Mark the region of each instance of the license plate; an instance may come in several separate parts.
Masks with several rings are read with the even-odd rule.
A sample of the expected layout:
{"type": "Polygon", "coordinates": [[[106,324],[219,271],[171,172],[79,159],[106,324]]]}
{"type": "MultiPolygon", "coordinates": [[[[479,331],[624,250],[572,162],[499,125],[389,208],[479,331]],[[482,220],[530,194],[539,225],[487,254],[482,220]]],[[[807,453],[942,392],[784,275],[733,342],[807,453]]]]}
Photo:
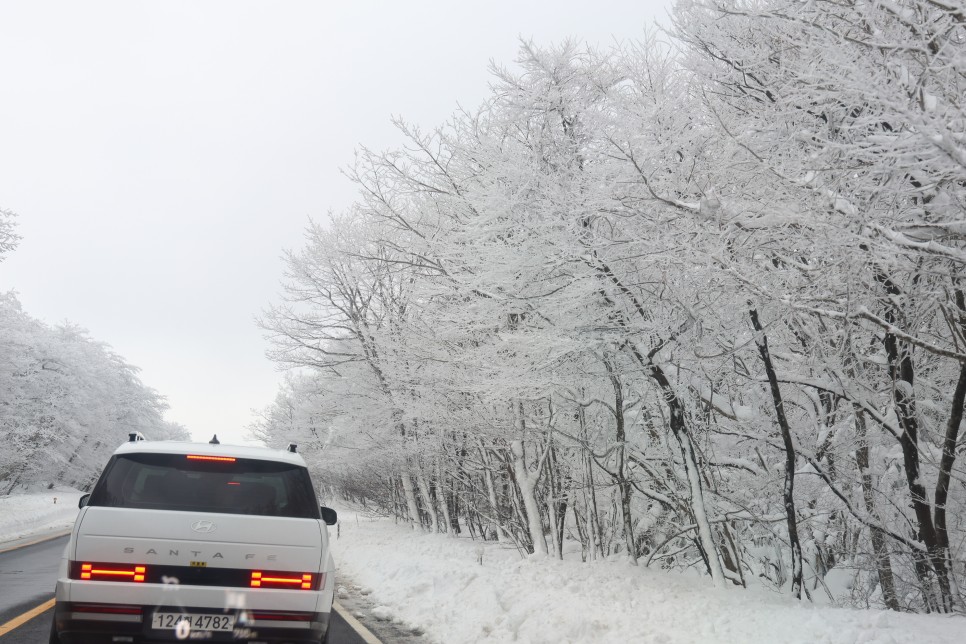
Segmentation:
{"type": "Polygon", "coordinates": [[[191,632],[217,632],[230,631],[234,629],[235,616],[224,614],[173,613],[168,612],[155,612],[152,617],[152,628],[162,630],[185,630],[191,632]]]}

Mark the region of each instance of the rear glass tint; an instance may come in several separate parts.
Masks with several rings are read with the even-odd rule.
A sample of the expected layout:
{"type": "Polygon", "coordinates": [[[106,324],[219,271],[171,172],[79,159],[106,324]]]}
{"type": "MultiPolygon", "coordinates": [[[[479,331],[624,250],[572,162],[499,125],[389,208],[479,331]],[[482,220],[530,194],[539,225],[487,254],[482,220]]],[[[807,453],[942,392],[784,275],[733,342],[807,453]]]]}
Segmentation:
{"type": "Polygon", "coordinates": [[[89,501],[90,506],[136,508],[320,519],[320,511],[307,470],[303,467],[280,462],[241,458],[230,461],[191,460],[184,454],[141,453],[114,456],[95,486],[89,501]]]}

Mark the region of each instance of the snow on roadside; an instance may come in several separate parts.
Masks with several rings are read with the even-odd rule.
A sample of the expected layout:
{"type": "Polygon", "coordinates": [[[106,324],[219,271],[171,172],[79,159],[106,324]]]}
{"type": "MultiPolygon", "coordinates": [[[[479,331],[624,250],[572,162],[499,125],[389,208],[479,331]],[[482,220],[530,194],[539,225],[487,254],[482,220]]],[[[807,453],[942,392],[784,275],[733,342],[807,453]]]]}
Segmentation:
{"type": "Polygon", "coordinates": [[[35,493],[0,496],[0,543],[11,541],[32,535],[48,533],[61,529],[69,529],[73,524],[78,512],[78,502],[83,493],[71,488],[58,487],[53,490],[35,493]]]}
{"type": "Polygon", "coordinates": [[[707,580],[631,566],[623,562],[584,563],[549,559],[521,559],[515,551],[497,544],[416,533],[390,519],[372,518],[341,508],[338,539],[330,528],[337,568],[370,591],[372,597],[406,627],[421,629],[429,639],[452,644],[475,642],[579,642],[663,644],[785,644],[899,644],[910,640],[938,644],[963,642],[966,618],[855,610],[814,606],[761,590],[715,591],[707,580]]]}

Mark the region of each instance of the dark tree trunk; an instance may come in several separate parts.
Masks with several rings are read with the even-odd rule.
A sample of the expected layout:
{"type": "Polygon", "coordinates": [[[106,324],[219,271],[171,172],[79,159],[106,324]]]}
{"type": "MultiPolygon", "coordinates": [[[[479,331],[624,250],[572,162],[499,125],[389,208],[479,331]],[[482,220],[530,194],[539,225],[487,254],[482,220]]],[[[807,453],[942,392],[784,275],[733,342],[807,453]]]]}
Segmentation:
{"type": "MultiPolygon", "coordinates": [[[[950,547],[946,521],[949,484],[956,457],[956,448],[966,400],[966,362],[960,365],[958,382],[954,392],[950,414],[947,424],[942,449],[942,453],[935,494],[934,515],[937,546],[940,561],[936,563],[943,568],[940,578],[947,577],[950,582],[950,599],[952,603],[950,609],[963,610],[962,602],[957,589],[949,551],[950,547]]],[[[956,303],[961,315],[966,314],[966,299],[962,290],[957,289],[955,293],[956,303]]],[[[959,326],[966,333],[966,321],[959,326]]]]}
{"type": "Polygon", "coordinates": [[[794,477],[796,465],[796,456],[789,423],[785,414],[781,393],[768,346],[766,336],[755,309],[750,309],[749,314],[756,333],[755,340],[768,378],[777,420],[782,436],[786,455],[785,472],[785,483],[783,493],[783,499],[786,512],[786,519],[791,551],[792,571],[792,593],[797,599],[801,599],[803,571],[802,554],[797,528],[797,518],[794,502],[794,477]]]}
{"type": "Polygon", "coordinates": [[[616,454],[617,460],[614,477],[619,489],[625,546],[630,560],[634,565],[638,565],[636,546],[633,531],[633,520],[630,507],[631,497],[631,484],[626,476],[625,467],[626,463],[625,452],[626,434],[625,430],[624,403],[622,384],[610,361],[605,357],[603,361],[607,369],[609,378],[613,386],[615,399],[614,408],[616,427],[615,439],[617,446],[616,454]]]}
{"type": "MultiPolygon", "coordinates": [[[[889,609],[899,611],[900,609],[895,589],[894,577],[891,565],[890,555],[882,531],[870,526],[870,534],[883,601],[889,609]]],[[[856,450],[856,461],[861,477],[861,481],[865,506],[870,517],[878,519],[874,501],[872,476],[869,466],[869,451],[865,419],[862,412],[856,407],[855,416],[857,445],[856,450]]]]}
{"type": "Polygon", "coordinates": [[[603,535],[599,515],[595,483],[593,473],[593,460],[587,448],[588,437],[585,412],[583,407],[579,406],[577,412],[583,443],[581,454],[582,460],[585,466],[586,485],[589,492],[587,496],[587,516],[590,545],[591,559],[597,559],[598,553],[602,560],[605,556],[603,546],[603,535]]]}
{"type": "Polygon", "coordinates": [[[686,422],[684,405],[678,397],[664,371],[659,365],[644,359],[636,349],[632,349],[634,354],[659,386],[669,410],[669,426],[681,450],[684,466],[688,476],[691,495],[691,507],[698,529],[698,540],[702,545],[702,551],[706,553],[705,561],[716,588],[724,588],[727,584],[714,540],[711,526],[707,516],[697,459],[690,430],[686,422]]]}
{"type": "MultiPolygon", "coordinates": [[[[899,441],[902,449],[905,473],[913,509],[917,522],[920,541],[926,546],[928,563],[935,575],[939,587],[938,610],[947,611],[952,609],[950,580],[946,568],[946,559],[938,542],[930,504],[921,477],[921,463],[919,447],[919,427],[914,386],[915,372],[911,347],[901,343],[894,333],[887,331],[883,340],[887,355],[892,388],[893,406],[902,431],[899,441]]],[[[897,306],[903,295],[897,285],[880,270],[875,275],[886,290],[885,320],[891,325],[898,325],[897,306]]],[[[923,591],[927,596],[932,594],[926,568],[926,562],[922,562],[916,569],[924,584],[923,591]]],[[[926,596],[927,607],[931,603],[926,596]]]]}

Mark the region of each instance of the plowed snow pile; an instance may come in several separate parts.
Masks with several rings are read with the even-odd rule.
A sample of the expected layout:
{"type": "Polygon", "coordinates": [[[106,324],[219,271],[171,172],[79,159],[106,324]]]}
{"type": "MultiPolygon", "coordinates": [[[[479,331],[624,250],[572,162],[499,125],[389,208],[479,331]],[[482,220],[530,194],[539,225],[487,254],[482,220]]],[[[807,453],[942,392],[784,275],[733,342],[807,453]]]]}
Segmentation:
{"type": "Polygon", "coordinates": [[[417,533],[388,519],[373,519],[349,510],[340,511],[339,537],[330,529],[338,569],[371,592],[371,597],[404,626],[422,629],[428,638],[447,644],[474,642],[699,644],[901,644],[907,642],[962,644],[966,630],[966,618],[819,607],[761,590],[714,591],[709,580],[631,566],[621,560],[588,564],[550,559],[521,559],[515,550],[496,543],[417,533]]]}
{"type": "Polygon", "coordinates": [[[78,513],[78,500],[83,493],[69,488],[57,488],[53,490],[35,493],[0,496],[0,543],[10,541],[27,536],[41,534],[71,527],[78,513]]]}

